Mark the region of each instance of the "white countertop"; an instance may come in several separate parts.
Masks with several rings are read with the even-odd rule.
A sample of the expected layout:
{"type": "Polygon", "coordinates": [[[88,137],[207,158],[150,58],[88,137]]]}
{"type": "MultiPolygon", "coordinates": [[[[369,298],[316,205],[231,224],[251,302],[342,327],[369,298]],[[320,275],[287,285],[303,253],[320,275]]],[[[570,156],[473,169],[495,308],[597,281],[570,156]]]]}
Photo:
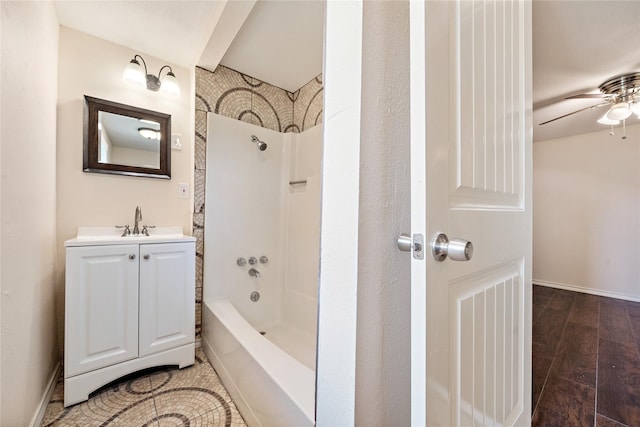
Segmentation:
{"type": "Polygon", "coordinates": [[[65,247],[103,245],[128,244],[151,243],[163,243],[195,241],[195,237],[185,236],[181,226],[173,227],[157,227],[149,230],[149,236],[141,235],[136,235],[122,236],[123,230],[113,227],[79,227],[75,238],[65,241],[65,247]]]}

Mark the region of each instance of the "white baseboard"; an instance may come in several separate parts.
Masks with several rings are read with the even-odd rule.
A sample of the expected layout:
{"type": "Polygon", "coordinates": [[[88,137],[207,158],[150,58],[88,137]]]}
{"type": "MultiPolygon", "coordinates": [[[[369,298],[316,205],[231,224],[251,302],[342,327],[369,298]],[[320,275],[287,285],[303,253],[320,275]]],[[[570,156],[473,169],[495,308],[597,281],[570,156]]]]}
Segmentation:
{"type": "Polygon", "coordinates": [[[619,299],[636,302],[640,302],[640,297],[633,295],[631,295],[613,292],[590,288],[580,287],[581,286],[560,283],[533,279],[533,284],[538,285],[561,289],[578,292],[601,296],[619,299]]]}
{"type": "Polygon", "coordinates": [[[49,380],[47,387],[39,404],[37,410],[32,419],[30,423],[30,427],[37,427],[41,426],[43,420],[45,415],[46,409],[53,393],[58,379],[61,375],[62,371],[62,364],[60,360],[56,366],[49,380]]]}

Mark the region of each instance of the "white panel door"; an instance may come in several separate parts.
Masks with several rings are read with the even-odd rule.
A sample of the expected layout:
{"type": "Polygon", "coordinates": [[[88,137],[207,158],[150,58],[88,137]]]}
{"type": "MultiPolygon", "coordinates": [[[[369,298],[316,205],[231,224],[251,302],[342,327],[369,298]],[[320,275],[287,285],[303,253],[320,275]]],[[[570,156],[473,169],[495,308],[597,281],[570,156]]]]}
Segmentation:
{"type": "Polygon", "coordinates": [[[67,259],[65,293],[65,378],[135,358],[138,356],[138,245],[115,245],[111,246],[76,247],[67,248],[66,255],[67,259]]]}
{"type": "Polygon", "coordinates": [[[186,344],[193,343],[195,339],[195,242],[186,243],[158,244],[140,244],[140,336],[139,349],[141,357],[186,344]]]}
{"type": "Polygon", "coordinates": [[[412,233],[423,234],[426,241],[424,259],[412,258],[412,424],[417,425],[465,426],[486,425],[529,425],[531,414],[531,162],[531,3],[526,1],[456,1],[411,2],[412,233]],[[471,260],[463,262],[447,259],[439,263],[431,254],[431,240],[440,233],[472,242],[475,251],[471,260]]]}

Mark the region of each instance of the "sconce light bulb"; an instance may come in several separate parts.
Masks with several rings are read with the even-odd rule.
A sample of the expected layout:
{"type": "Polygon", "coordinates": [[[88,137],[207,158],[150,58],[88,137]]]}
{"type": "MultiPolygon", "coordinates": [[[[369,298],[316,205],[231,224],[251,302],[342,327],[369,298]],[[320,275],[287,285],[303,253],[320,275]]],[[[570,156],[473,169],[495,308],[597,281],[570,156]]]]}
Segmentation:
{"type": "Polygon", "coordinates": [[[173,72],[169,71],[162,81],[161,86],[161,90],[167,93],[178,95],[180,94],[180,89],[175,76],[173,72]]]}
{"type": "Polygon", "coordinates": [[[139,84],[145,84],[145,76],[142,68],[139,62],[134,57],[130,62],[123,72],[123,80],[129,82],[139,84]]]}

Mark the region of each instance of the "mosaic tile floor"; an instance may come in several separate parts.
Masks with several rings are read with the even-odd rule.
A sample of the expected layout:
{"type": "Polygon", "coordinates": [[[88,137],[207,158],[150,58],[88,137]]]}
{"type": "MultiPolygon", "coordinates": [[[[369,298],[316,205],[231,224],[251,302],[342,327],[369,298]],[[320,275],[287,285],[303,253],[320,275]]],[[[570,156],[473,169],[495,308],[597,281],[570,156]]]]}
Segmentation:
{"type": "Polygon", "coordinates": [[[89,400],[66,408],[63,407],[64,383],[62,377],[58,381],[52,397],[47,407],[42,426],[60,427],[65,426],[135,426],[154,427],[177,426],[238,427],[246,425],[224,387],[201,349],[196,349],[196,360],[193,366],[180,370],[176,368],[158,368],[131,375],[100,389],[91,395],[89,400]]]}

